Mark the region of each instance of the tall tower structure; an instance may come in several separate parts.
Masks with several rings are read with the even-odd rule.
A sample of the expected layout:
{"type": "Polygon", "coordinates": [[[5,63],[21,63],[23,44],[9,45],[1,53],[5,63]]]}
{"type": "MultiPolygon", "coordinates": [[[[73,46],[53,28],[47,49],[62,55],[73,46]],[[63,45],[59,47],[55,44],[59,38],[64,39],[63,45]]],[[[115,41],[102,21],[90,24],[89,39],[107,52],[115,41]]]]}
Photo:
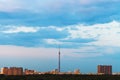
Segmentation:
{"type": "Polygon", "coordinates": [[[58,58],[58,72],[60,72],[60,57],[61,59],[60,54],[61,56],[60,49],[60,45],[59,47],[58,58]]]}

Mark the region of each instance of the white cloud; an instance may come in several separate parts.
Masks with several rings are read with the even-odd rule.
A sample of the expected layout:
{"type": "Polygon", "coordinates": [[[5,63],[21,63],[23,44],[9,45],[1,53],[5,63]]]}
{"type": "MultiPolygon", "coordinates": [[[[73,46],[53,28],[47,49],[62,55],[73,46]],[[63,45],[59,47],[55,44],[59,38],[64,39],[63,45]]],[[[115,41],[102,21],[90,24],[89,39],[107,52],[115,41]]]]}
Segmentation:
{"type": "Polygon", "coordinates": [[[0,32],[5,33],[20,33],[18,32],[29,33],[29,32],[32,33],[37,32],[39,29],[39,27],[27,27],[23,26],[19,27],[15,26],[6,26],[8,27],[4,27],[7,29],[0,32]]]}
{"type": "Polygon", "coordinates": [[[59,44],[62,44],[62,42],[60,42],[54,39],[44,39],[44,41],[48,44],[57,44],[55,45],[59,44]]]}
{"type": "Polygon", "coordinates": [[[89,44],[100,46],[120,46],[120,22],[115,21],[111,21],[113,22],[102,24],[97,24],[88,26],[82,25],[74,25],[69,27],[68,32],[70,33],[70,37],[69,35],[68,39],[72,39],[81,38],[87,39],[91,38],[96,40],[98,40],[89,44]]]}
{"type": "Polygon", "coordinates": [[[75,39],[73,40],[78,39],[76,40],[81,39],[94,39],[95,41],[87,43],[88,44],[84,43],[82,44],[89,45],[104,46],[120,46],[120,22],[114,21],[111,22],[102,24],[96,24],[87,26],[82,24],[74,25],[60,27],[56,26],[40,27],[41,26],[35,27],[23,26],[17,27],[19,26],[4,26],[4,28],[0,28],[1,29],[0,32],[8,34],[13,33],[21,33],[19,32],[27,33],[31,33],[29,32],[33,33],[41,30],[51,30],[55,31],[54,30],[59,33],[62,33],[62,31],[67,33],[70,35],[65,37],[65,38],[59,40],[53,39],[44,39],[45,42],[49,44],[62,44],[66,43],[67,44],[72,44],[66,41],[68,41],[72,39],[75,39]],[[60,42],[64,40],[66,42],[60,42]]]}

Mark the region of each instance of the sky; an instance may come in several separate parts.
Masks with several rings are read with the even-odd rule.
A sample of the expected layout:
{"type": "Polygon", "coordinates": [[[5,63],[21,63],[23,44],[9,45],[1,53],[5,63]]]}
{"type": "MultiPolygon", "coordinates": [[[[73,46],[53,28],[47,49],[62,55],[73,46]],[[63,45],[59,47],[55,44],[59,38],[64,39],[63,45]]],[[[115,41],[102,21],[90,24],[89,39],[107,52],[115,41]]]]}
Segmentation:
{"type": "Polygon", "coordinates": [[[80,69],[81,73],[87,73],[91,72],[96,73],[97,71],[97,65],[112,65],[113,69],[113,72],[120,72],[120,64],[118,64],[120,60],[119,55],[120,57],[120,8],[119,10],[120,4],[120,0],[0,0],[0,67],[4,67],[6,66],[10,67],[14,66],[18,66],[30,69],[34,69],[38,71],[49,71],[58,68],[58,47],[60,44],[61,50],[61,71],[73,71],[76,69],[80,69]]]}

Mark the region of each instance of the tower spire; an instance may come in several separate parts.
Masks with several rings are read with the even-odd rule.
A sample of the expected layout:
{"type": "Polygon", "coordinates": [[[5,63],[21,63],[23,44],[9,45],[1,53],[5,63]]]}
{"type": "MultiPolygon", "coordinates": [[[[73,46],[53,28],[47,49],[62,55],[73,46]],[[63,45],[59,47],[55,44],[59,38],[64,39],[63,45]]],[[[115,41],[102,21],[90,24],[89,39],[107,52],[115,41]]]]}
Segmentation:
{"type": "Polygon", "coordinates": [[[58,57],[58,70],[60,73],[60,53],[61,55],[60,50],[60,46],[59,44],[59,48],[58,57]]]}

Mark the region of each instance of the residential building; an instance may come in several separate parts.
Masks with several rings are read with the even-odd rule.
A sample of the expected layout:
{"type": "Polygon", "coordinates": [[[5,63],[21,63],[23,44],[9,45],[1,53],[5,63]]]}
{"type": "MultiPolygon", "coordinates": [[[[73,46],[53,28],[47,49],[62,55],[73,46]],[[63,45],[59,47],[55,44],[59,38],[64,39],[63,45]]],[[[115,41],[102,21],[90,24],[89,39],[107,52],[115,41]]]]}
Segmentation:
{"type": "Polygon", "coordinates": [[[98,67],[98,74],[106,74],[111,75],[112,73],[112,66],[110,65],[98,65],[97,69],[98,67]]]}
{"type": "Polygon", "coordinates": [[[9,67],[3,67],[5,68],[1,68],[1,74],[8,75],[23,75],[23,68],[21,67],[13,67],[7,68],[9,67]]]}

